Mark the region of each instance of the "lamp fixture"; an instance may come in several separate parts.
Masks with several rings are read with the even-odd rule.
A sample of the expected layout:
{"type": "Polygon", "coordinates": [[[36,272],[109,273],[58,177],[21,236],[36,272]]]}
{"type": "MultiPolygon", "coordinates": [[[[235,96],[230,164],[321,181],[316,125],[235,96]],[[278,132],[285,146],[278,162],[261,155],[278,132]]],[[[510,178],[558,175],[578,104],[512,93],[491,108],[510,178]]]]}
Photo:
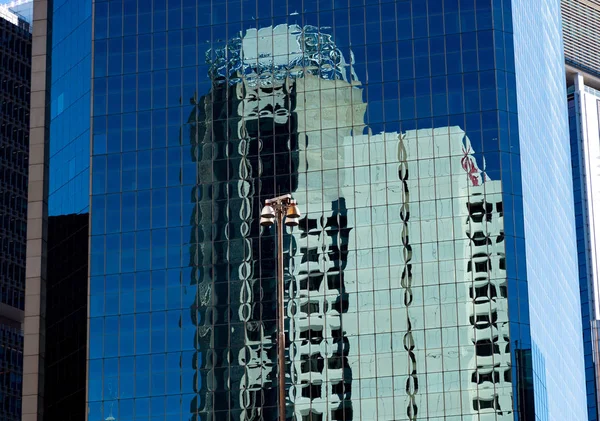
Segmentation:
{"type": "Polygon", "coordinates": [[[278,412],[280,421],[286,420],[286,402],[285,398],[286,394],[285,385],[285,328],[284,319],[285,315],[284,306],[284,295],[283,238],[284,224],[289,227],[298,226],[301,215],[296,200],[292,199],[291,195],[288,194],[271,199],[265,200],[265,206],[261,209],[260,225],[266,226],[276,225],[277,231],[277,323],[278,338],[277,340],[278,360],[278,412]]]}

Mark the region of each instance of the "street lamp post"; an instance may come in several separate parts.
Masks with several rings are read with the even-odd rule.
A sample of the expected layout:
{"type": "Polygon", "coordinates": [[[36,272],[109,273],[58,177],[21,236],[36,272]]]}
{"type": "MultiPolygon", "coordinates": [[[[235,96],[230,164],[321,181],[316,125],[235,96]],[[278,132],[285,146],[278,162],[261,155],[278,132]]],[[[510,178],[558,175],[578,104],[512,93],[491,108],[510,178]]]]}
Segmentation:
{"type": "Polygon", "coordinates": [[[276,223],[277,235],[277,306],[278,314],[277,321],[278,337],[277,341],[278,351],[278,403],[279,421],[285,421],[286,417],[285,394],[285,361],[284,357],[285,349],[284,314],[284,278],[283,255],[283,240],[284,220],[286,225],[291,227],[299,225],[300,213],[296,201],[288,194],[265,200],[265,205],[261,212],[260,222],[262,226],[270,226],[276,223]]]}

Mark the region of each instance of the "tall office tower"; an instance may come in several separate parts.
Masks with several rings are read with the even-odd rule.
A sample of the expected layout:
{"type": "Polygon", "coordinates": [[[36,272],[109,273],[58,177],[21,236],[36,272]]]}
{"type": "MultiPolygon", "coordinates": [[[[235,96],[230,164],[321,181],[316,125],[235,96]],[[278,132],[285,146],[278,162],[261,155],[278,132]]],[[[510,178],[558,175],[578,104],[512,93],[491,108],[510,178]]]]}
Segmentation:
{"type": "Polygon", "coordinates": [[[600,139],[598,105],[600,85],[600,29],[598,25],[600,21],[600,1],[562,0],[561,6],[568,92],[567,90],[575,202],[580,286],[582,310],[583,336],[586,376],[586,388],[588,404],[588,419],[597,421],[600,395],[598,391],[600,376],[600,353],[598,330],[598,325],[600,318],[600,283],[596,250],[598,223],[595,209],[597,201],[597,185],[600,181],[596,160],[599,154],[597,143],[600,139]]]}
{"type": "MultiPolygon", "coordinates": [[[[276,420],[278,372],[285,372],[287,418],[297,420],[517,420],[584,419],[586,414],[580,307],[567,126],[560,18],[556,1],[536,0],[302,1],[96,0],[93,12],[89,270],[88,420],[276,420]],[[297,228],[287,229],[279,246],[273,231],[258,224],[264,200],[287,192],[298,200],[304,215],[297,228]],[[284,247],[286,364],[278,368],[276,269],[275,249],[284,247]]],[[[38,86],[52,108],[71,98],[49,83],[38,86]]],[[[34,286],[46,285],[43,247],[29,255],[37,258],[34,286]]],[[[30,212],[29,221],[42,224],[46,205],[43,188],[29,201],[38,205],[39,213],[30,212]]],[[[56,24],[57,10],[44,10],[42,0],[33,15],[56,24]]],[[[64,170],[50,159],[43,171],[44,177],[64,170]]],[[[54,135],[51,130],[37,139],[52,150],[54,135]]],[[[87,122],[85,111],[74,110],[72,123],[87,122]]],[[[51,69],[64,62],[52,50],[51,69]]],[[[34,121],[53,128],[49,116],[34,121]]],[[[44,316],[40,310],[32,316],[37,324],[44,316]]],[[[30,397],[41,404],[41,393],[30,397]]]]}
{"type": "Polygon", "coordinates": [[[571,134],[571,142],[573,165],[574,193],[576,212],[580,286],[581,292],[584,350],[586,369],[586,384],[588,399],[589,420],[597,420],[598,395],[597,384],[600,379],[598,329],[600,321],[599,278],[596,245],[598,241],[598,222],[594,210],[598,206],[596,197],[598,193],[597,185],[600,181],[598,167],[595,163],[599,156],[598,143],[600,139],[600,91],[586,85],[584,74],[568,74],[569,78],[568,100],[571,134]]]}
{"type": "Polygon", "coordinates": [[[29,194],[27,266],[25,321],[25,345],[22,420],[83,420],[86,415],[87,360],[88,244],[89,233],[90,91],[92,20],[92,2],[88,0],[35,0],[33,7],[33,38],[29,194]]]}
{"type": "Polygon", "coordinates": [[[21,391],[23,378],[23,317],[25,298],[26,226],[27,212],[27,180],[29,141],[29,129],[31,58],[31,36],[29,23],[6,7],[0,5],[0,210],[0,394],[2,398],[0,402],[0,418],[7,421],[20,420],[22,401],[21,391]]]}

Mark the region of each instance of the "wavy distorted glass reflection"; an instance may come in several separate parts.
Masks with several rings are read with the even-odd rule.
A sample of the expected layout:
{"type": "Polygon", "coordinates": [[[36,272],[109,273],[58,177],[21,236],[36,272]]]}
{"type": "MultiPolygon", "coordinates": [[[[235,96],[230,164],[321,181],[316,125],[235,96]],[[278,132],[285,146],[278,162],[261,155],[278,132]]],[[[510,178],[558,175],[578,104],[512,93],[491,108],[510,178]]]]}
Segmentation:
{"type": "Polygon", "coordinates": [[[331,36],[312,27],[282,25],[252,30],[228,43],[226,48],[207,52],[213,90],[197,100],[187,122],[192,128],[192,158],[197,164],[198,184],[194,190],[194,226],[190,240],[193,272],[191,282],[198,290],[190,316],[197,328],[195,366],[199,414],[238,413],[241,420],[275,419],[275,243],[273,233],[259,227],[261,201],[274,195],[291,192],[307,210],[298,229],[285,235],[288,330],[288,414],[296,419],[349,420],[376,412],[378,418],[441,416],[448,413],[479,414],[494,413],[503,419],[512,419],[512,398],[500,181],[491,181],[478,166],[470,140],[460,128],[452,127],[374,134],[363,123],[366,109],[361,84],[352,66],[335,46],[331,36]],[[387,306],[378,307],[372,297],[383,291],[389,298],[387,306]],[[444,371],[452,381],[446,392],[447,380],[433,380],[444,371]],[[380,389],[386,378],[391,382],[389,391],[380,389]]]}
{"type": "Polygon", "coordinates": [[[191,153],[198,166],[199,181],[193,218],[197,225],[191,238],[194,273],[193,283],[197,283],[199,291],[191,321],[198,326],[197,360],[204,363],[199,367],[197,385],[200,390],[201,410],[208,412],[229,409],[229,399],[219,399],[224,390],[231,390],[232,407],[243,409],[242,418],[247,419],[269,419],[275,416],[273,405],[276,398],[275,390],[270,387],[277,368],[273,364],[275,320],[275,285],[274,236],[259,235],[260,198],[274,196],[277,192],[295,190],[297,155],[293,122],[289,121],[289,98],[284,85],[266,88],[243,85],[215,84],[210,95],[200,98],[195,113],[190,119],[196,132],[192,138],[197,140],[191,153]],[[240,367],[225,368],[228,362],[239,363],[240,367]]]}

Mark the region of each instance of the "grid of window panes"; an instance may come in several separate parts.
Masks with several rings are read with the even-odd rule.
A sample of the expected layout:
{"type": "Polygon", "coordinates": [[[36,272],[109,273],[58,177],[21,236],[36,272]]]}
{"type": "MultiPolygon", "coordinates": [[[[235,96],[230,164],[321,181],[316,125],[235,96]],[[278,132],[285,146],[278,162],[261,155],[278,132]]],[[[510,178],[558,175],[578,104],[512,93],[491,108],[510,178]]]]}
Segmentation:
{"type": "Polygon", "coordinates": [[[0,17],[0,154],[0,302],[22,310],[24,306],[25,262],[27,201],[28,158],[29,142],[29,105],[31,66],[31,35],[26,31],[0,17]]]}
{"type": "Polygon", "coordinates": [[[5,311],[0,324],[0,391],[2,398],[0,405],[0,418],[10,421],[20,420],[23,361],[23,338],[19,320],[9,320],[24,309],[27,197],[29,134],[29,105],[31,66],[31,35],[27,30],[0,17],[0,217],[0,301],[5,311]]]}
{"type": "Polygon", "coordinates": [[[525,241],[516,242],[517,272],[527,276],[527,287],[519,291],[519,314],[527,314],[530,320],[531,344],[524,341],[519,344],[532,348],[534,361],[533,374],[537,419],[587,419],[585,372],[582,332],[580,288],[578,280],[576,228],[573,194],[573,184],[566,95],[564,60],[559,2],[544,0],[512,0],[513,16],[516,81],[519,112],[519,148],[522,165],[518,173],[522,178],[522,188],[514,193],[523,197],[519,213],[515,213],[515,219],[522,227],[525,241]],[[545,48],[540,48],[540,39],[545,39],[545,48]],[[519,258],[527,254],[527,265],[519,258]],[[539,82],[544,81],[544,89],[539,89],[539,82]],[[536,359],[544,364],[535,364],[536,359]]]}
{"type": "Polygon", "coordinates": [[[48,260],[45,277],[45,307],[44,414],[47,419],[84,419],[86,410],[87,324],[87,248],[90,190],[89,185],[91,100],[92,0],[55,0],[48,3],[40,3],[39,8],[48,7],[48,15],[52,22],[48,35],[51,39],[48,53],[49,95],[47,107],[49,114],[48,155],[48,214],[46,250],[48,260]]]}
{"type": "Polygon", "coordinates": [[[4,421],[17,421],[21,420],[23,368],[23,335],[21,329],[5,324],[0,324],[0,393],[2,393],[2,399],[0,402],[0,415],[4,421]]]}
{"type": "Polygon", "coordinates": [[[54,23],[52,31],[50,107],[49,174],[49,214],[53,216],[87,212],[89,206],[90,124],[90,93],[91,89],[90,76],[91,72],[92,2],[88,0],[57,0],[52,3],[52,18],[54,23]]]}
{"type": "Polygon", "coordinates": [[[96,0],[94,14],[92,189],[90,269],[89,420],[99,421],[111,416],[123,421],[138,419],[276,419],[276,273],[274,228],[260,228],[259,217],[263,200],[288,192],[298,200],[304,215],[297,228],[287,229],[284,237],[286,308],[286,402],[289,419],[306,420],[460,419],[467,416],[509,421],[525,411],[531,376],[525,273],[517,270],[517,252],[523,244],[523,227],[514,221],[521,216],[520,173],[510,1],[504,0],[350,1],[96,0]]]}

